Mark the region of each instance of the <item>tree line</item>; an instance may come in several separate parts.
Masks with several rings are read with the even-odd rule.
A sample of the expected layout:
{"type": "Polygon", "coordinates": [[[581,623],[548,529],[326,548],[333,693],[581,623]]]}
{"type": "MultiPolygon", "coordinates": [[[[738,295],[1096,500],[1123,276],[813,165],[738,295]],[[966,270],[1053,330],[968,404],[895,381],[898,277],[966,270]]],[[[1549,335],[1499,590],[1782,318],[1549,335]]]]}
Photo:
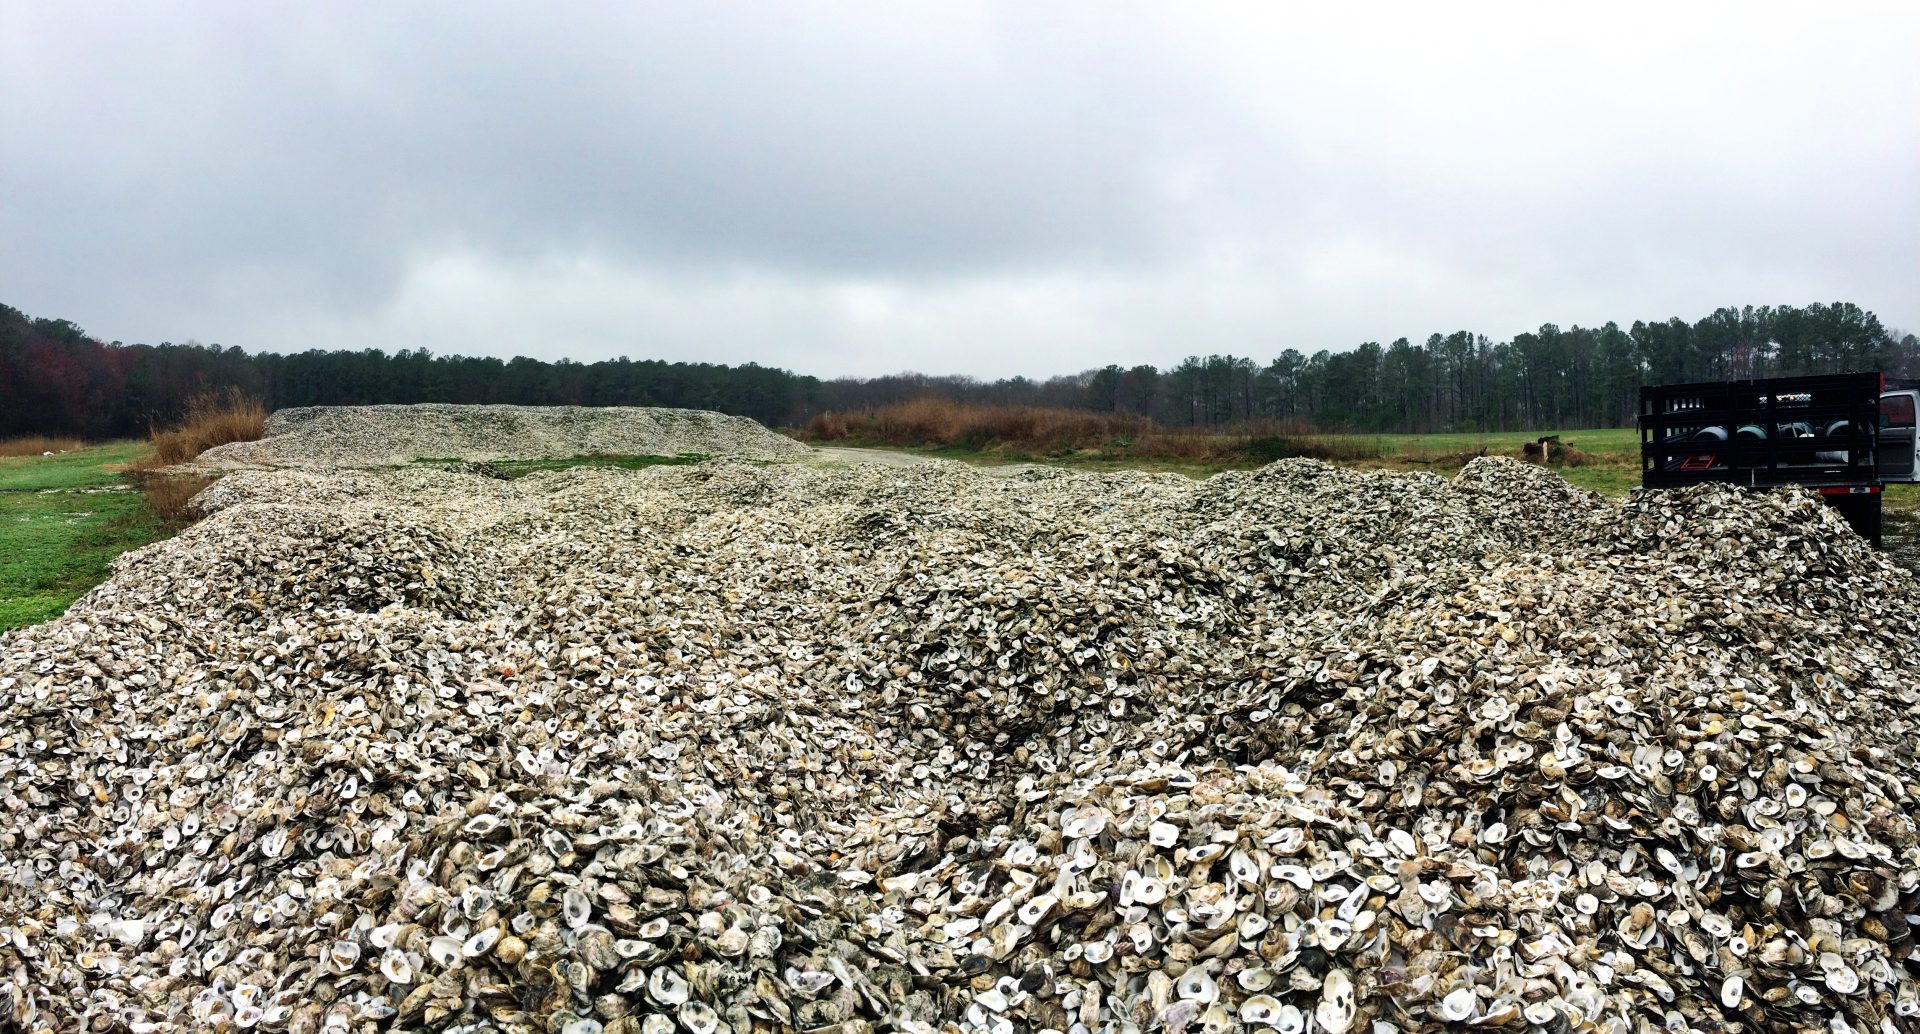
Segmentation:
{"type": "Polygon", "coordinates": [[[1920,376],[1920,340],[1886,329],[1875,315],[1850,302],[1795,306],[1722,308],[1701,319],[1562,328],[1551,323],[1501,342],[1466,331],[1307,353],[1289,347],[1267,362],[1235,355],[1191,356],[1169,367],[1115,365],[1045,380],[904,374],[826,380],[773,367],[619,359],[594,362],[434,355],[424,350],[314,350],[288,355],[193,343],[102,343],[68,320],[32,317],[0,304],[0,436],[40,434],[102,438],[138,436],[178,415],[195,394],[234,387],[263,399],[269,407],[420,402],[664,406],[715,410],[752,417],[771,426],[800,426],[821,411],[854,410],[931,395],[962,402],[1055,407],[1138,414],[1168,426],[1218,428],[1268,419],[1331,431],[1527,430],[1631,425],[1642,384],[1871,370],[1898,376],[1920,376]]]}

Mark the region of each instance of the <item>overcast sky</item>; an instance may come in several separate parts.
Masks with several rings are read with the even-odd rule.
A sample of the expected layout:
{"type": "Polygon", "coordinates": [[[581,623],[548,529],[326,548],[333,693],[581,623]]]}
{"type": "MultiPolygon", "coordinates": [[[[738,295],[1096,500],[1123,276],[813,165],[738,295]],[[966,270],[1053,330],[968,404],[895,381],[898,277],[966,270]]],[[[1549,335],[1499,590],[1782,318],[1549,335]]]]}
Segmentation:
{"type": "Polygon", "coordinates": [[[0,2],[0,302],[125,341],[197,340],[264,350],[425,347],[439,353],[753,361],[826,376],[903,371],[1038,376],[1220,351],[1260,357],[1465,329],[1503,339],[1534,326],[1701,316],[1721,305],[1855,301],[1897,328],[1920,329],[1920,4],[1407,5],[952,3],[83,4],[0,2]]]}

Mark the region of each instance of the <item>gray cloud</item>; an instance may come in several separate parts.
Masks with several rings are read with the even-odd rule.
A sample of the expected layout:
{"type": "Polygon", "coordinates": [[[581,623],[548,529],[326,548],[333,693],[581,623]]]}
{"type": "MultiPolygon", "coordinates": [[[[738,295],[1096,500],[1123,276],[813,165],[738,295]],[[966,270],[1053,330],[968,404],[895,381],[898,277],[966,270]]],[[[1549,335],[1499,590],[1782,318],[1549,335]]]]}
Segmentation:
{"type": "Polygon", "coordinates": [[[1286,7],[960,4],[331,6],[322,14],[270,6],[112,7],[25,3],[0,7],[0,301],[129,341],[196,338],[256,348],[429,347],[439,352],[751,360],[829,375],[900,370],[1042,375],[1111,362],[1167,362],[1189,352],[1313,349],[1466,327],[1502,337],[1537,324],[1701,315],[1717,305],[1853,299],[1897,326],[1920,327],[1920,84],[1907,49],[1920,21],[1912,6],[1610,7],[1600,16],[1520,6],[1303,11],[1286,7]]]}

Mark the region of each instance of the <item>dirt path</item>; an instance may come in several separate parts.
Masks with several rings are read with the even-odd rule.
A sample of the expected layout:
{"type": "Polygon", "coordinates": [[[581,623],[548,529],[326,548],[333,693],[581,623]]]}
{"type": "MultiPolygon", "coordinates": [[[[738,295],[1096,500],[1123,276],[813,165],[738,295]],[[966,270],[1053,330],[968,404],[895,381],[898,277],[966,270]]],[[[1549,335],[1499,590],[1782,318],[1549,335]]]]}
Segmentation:
{"type": "Polygon", "coordinates": [[[842,447],[814,447],[815,458],[824,460],[890,467],[911,467],[930,462],[930,458],[909,453],[878,449],[842,447]]]}
{"type": "MultiPolygon", "coordinates": [[[[813,449],[815,461],[838,462],[892,468],[914,467],[932,462],[939,458],[904,452],[881,449],[846,447],[817,447],[813,449]]],[[[1009,476],[1046,464],[975,462],[961,459],[948,462],[961,462],[985,474],[997,476],[1009,476]]]]}

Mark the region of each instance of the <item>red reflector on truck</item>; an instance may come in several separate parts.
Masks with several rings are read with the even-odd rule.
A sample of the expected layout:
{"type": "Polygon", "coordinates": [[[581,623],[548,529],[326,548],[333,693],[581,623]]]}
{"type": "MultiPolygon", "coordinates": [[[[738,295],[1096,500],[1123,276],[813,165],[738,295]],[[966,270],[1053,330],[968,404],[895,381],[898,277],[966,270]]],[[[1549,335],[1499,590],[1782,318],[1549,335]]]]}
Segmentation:
{"type": "Polygon", "coordinates": [[[1820,495],[1872,494],[1882,492],[1882,486],[1835,486],[1833,487],[1821,487],[1817,489],[1820,495]]]}

